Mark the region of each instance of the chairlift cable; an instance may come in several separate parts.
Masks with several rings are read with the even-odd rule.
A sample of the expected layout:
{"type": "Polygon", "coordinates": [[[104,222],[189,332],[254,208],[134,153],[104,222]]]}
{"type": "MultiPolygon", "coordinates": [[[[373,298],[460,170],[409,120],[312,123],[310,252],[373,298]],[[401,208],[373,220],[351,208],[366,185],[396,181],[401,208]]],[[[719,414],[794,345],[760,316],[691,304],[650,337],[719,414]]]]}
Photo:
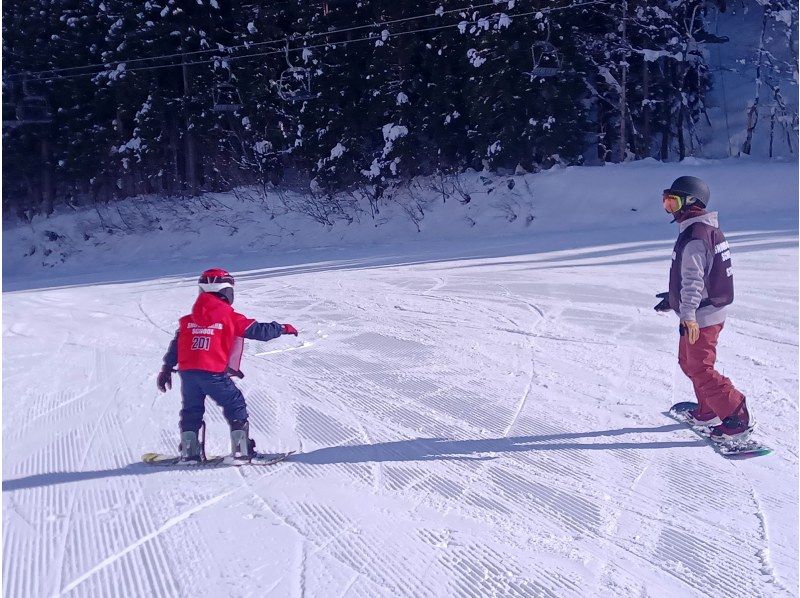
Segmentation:
{"type": "MultiPolygon", "coordinates": [[[[39,81],[64,80],[100,74],[116,65],[125,65],[125,72],[133,72],[141,70],[153,70],[185,65],[209,64],[220,61],[238,59],[256,56],[269,56],[280,52],[270,52],[240,56],[230,55],[223,55],[200,61],[128,68],[126,64],[213,53],[219,53],[270,45],[285,45],[289,43],[339,34],[362,29],[373,28],[453,13],[461,12],[498,5],[494,2],[482,4],[381,22],[356,26],[349,28],[332,30],[295,37],[289,36],[276,40],[231,46],[223,50],[217,48],[114,61],[55,69],[9,74],[5,79],[10,80],[32,77],[39,81]],[[87,73],[78,73],[70,75],[60,75],[59,73],[90,68],[103,69],[87,73]]],[[[590,0],[592,1],[558,7],[544,8],[529,12],[507,15],[511,18],[528,16],[539,13],[543,14],[600,4],[606,4],[607,0],[590,0]]],[[[371,37],[292,48],[292,52],[371,39],[376,39],[371,37]]],[[[458,26],[459,24],[447,25],[390,34],[394,36],[448,28],[458,26]]]]}
{"type": "MultiPolygon", "coordinates": [[[[119,72],[120,75],[135,72],[156,70],[186,66],[204,65],[219,62],[222,58],[214,58],[187,62],[176,63],[130,68],[119,72]]],[[[379,40],[379,37],[368,36],[354,39],[318,44],[289,50],[293,52],[301,50],[343,46],[360,41],[379,40]]],[[[232,61],[249,59],[281,54],[285,54],[285,48],[273,51],[230,56],[225,58],[226,61],[232,61]]],[[[102,75],[108,71],[96,71],[96,72],[67,75],[57,75],[50,77],[43,77],[35,80],[40,81],[65,80],[102,75]]],[[[398,37],[411,34],[459,27],[459,23],[456,23],[390,34],[390,37],[398,37]]],[[[523,13],[515,16],[526,16],[533,13],[523,13]]]]}
{"type": "Polygon", "coordinates": [[[65,71],[100,67],[111,68],[109,65],[124,63],[131,63],[212,53],[217,52],[222,53],[268,45],[284,45],[290,42],[295,42],[318,37],[333,35],[369,28],[384,26],[436,16],[442,16],[449,13],[480,9],[490,6],[498,6],[494,1],[483,4],[447,10],[440,13],[430,13],[369,24],[365,24],[342,29],[335,29],[324,32],[307,34],[299,36],[293,36],[289,35],[277,40],[240,44],[227,47],[221,50],[217,48],[182,52],[130,59],[122,59],[113,61],[70,67],[29,72],[9,75],[13,77],[27,75],[32,76],[44,74],[55,74],[65,71]]]}
{"type": "MultiPolygon", "coordinates": [[[[130,68],[119,72],[120,75],[129,73],[187,66],[205,65],[220,61],[220,57],[196,61],[130,68]]],[[[329,42],[289,50],[294,51],[342,46],[351,43],[381,39],[373,36],[358,38],[334,42],[329,42]]],[[[233,61],[262,57],[286,53],[284,48],[277,50],[225,57],[225,61],[233,61]]],[[[456,23],[394,33],[389,37],[399,37],[412,34],[446,29],[458,27],[461,23],[456,23]]],[[[106,71],[96,71],[96,72],[71,75],[58,75],[51,77],[46,77],[35,79],[39,81],[66,80],[90,76],[102,75],[106,71]]],[[[542,12],[537,10],[531,12],[514,15],[514,17],[523,17],[542,12]]],[[[486,19],[496,19],[500,17],[490,16],[486,19]]]]}

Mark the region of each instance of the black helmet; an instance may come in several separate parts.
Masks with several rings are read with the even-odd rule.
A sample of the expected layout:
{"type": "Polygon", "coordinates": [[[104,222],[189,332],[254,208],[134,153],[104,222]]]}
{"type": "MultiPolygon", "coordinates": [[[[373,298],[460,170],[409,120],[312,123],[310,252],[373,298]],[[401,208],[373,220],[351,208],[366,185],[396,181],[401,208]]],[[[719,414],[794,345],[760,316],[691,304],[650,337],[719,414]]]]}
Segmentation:
{"type": "Polygon", "coordinates": [[[664,193],[672,193],[686,197],[686,205],[693,205],[699,203],[705,208],[708,204],[710,197],[710,191],[708,186],[702,179],[692,176],[681,176],[675,180],[669,188],[664,190],[664,193]]]}

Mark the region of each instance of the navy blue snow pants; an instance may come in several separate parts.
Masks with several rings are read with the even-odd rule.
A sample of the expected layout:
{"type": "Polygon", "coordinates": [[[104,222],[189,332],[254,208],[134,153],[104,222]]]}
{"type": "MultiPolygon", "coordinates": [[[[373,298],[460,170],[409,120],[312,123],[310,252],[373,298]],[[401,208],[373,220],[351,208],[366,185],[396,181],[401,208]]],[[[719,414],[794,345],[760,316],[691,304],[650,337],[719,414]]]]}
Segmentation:
{"type": "Polygon", "coordinates": [[[223,408],[223,415],[229,423],[234,420],[248,420],[248,415],[244,396],[228,375],[224,374],[217,374],[200,370],[188,370],[179,372],[181,379],[182,408],[180,412],[180,431],[198,431],[204,416],[206,395],[223,408]]]}

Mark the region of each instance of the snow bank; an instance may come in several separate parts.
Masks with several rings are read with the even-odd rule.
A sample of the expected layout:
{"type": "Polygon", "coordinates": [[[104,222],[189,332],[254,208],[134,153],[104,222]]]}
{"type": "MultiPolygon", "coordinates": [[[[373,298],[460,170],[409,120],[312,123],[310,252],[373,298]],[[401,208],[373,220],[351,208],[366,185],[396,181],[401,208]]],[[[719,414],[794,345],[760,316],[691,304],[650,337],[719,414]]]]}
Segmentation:
{"type": "MultiPolygon", "coordinates": [[[[538,241],[562,231],[586,231],[593,241],[636,240],[671,237],[672,231],[660,203],[661,192],[676,177],[687,174],[703,177],[712,189],[712,209],[719,210],[725,228],[772,226],[782,221],[786,228],[797,229],[797,162],[742,159],[714,160],[688,159],[680,163],[661,163],[651,159],[622,165],[556,168],[536,174],[512,175],[470,171],[456,180],[417,179],[407,191],[381,201],[374,215],[364,206],[349,219],[336,220],[332,226],[322,226],[309,215],[287,210],[277,195],[261,197],[243,192],[206,195],[198,199],[150,198],[129,199],[112,205],[61,212],[49,218],[36,218],[31,224],[5,223],[3,246],[5,284],[37,279],[111,272],[114,279],[125,279],[130,264],[155,276],[195,271],[198,264],[223,263],[234,270],[244,263],[257,267],[264,261],[298,250],[363,247],[406,252],[418,241],[457,241],[468,245],[472,240],[489,237],[538,241]]],[[[288,196],[288,204],[296,206],[308,200],[299,196],[288,196]]]]}

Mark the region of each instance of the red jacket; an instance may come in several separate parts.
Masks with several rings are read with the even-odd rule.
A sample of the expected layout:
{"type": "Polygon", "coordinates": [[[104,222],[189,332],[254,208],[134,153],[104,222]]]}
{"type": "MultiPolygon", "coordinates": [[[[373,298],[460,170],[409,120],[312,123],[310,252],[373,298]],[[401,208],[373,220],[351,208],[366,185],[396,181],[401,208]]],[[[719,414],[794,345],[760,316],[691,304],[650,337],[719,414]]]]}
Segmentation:
{"type": "Polygon", "coordinates": [[[180,318],[177,339],[178,370],[201,370],[218,373],[224,373],[229,367],[235,371],[239,370],[243,346],[243,334],[255,321],[237,312],[227,303],[211,293],[200,293],[190,314],[180,318]]]}

